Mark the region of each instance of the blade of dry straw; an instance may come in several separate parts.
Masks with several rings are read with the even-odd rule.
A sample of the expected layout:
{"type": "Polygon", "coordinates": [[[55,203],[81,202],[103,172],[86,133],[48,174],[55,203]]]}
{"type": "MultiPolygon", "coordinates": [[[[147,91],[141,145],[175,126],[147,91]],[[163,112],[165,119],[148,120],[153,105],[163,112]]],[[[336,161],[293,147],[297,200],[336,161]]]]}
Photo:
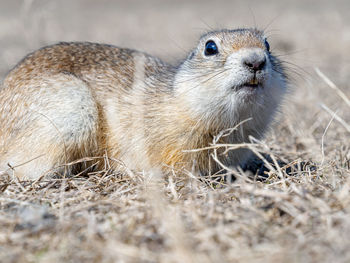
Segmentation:
{"type": "Polygon", "coordinates": [[[316,73],[324,80],[329,87],[335,90],[340,97],[344,100],[346,104],[350,107],[350,101],[349,99],[344,92],[337,87],[326,75],[319,70],[319,68],[315,68],[316,73]]]}
{"type": "Polygon", "coordinates": [[[337,115],[337,113],[328,108],[326,105],[322,104],[321,103],[321,107],[326,111],[335,119],[344,126],[346,130],[350,133],[350,125],[345,122],[341,117],[337,115]]]}

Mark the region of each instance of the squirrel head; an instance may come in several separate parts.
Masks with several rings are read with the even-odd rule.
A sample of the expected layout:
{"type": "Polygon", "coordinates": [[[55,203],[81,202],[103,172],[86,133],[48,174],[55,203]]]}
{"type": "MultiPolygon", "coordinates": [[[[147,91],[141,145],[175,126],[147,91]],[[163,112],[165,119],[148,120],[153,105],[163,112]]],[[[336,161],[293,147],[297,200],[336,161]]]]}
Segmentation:
{"type": "Polygon", "coordinates": [[[225,30],[208,32],[201,37],[196,48],[190,52],[187,58],[179,67],[174,80],[174,91],[177,97],[186,102],[187,108],[197,118],[225,128],[229,128],[238,123],[247,119],[252,118],[254,122],[259,121],[268,123],[281,101],[286,89],[286,76],[281,62],[271,53],[269,44],[262,31],[255,29],[238,29],[234,30],[225,30]]]}

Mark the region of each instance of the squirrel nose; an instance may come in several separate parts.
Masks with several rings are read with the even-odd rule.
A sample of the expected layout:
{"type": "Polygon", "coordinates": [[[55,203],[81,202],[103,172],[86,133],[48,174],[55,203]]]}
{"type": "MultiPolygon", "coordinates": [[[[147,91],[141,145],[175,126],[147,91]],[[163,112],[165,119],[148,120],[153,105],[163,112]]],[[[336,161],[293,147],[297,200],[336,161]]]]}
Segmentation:
{"type": "Polygon", "coordinates": [[[266,63],[266,59],[265,56],[261,57],[257,56],[252,56],[254,57],[249,56],[249,57],[244,58],[243,62],[244,66],[250,70],[255,72],[263,69],[266,63]]]}

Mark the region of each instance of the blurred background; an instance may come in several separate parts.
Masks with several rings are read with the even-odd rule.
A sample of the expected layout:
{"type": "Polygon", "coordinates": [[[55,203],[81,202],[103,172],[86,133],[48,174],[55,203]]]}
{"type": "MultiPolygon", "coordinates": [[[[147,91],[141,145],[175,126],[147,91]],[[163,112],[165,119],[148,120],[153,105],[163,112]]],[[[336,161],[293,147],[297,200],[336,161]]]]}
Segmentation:
{"type": "Polygon", "coordinates": [[[188,50],[192,48],[201,34],[211,29],[246,27],[257,27],[266,30],[273,51],[283,59],[295,64],[294,68],[302,75],[301,80],[313,81],[308,77],[314,73],[313,67],[319,67],[340,85],[347,85],[350,73],[350,0],[332,0],[287,1],[273,0],[264,1],[258,0],[241,1],[233,0],[177,0],[113,0],[1,0],[0,5],[0,74],[1,78],[27,53],[40,47],[60,41],[87,41],[109,43],[119,46],[137,49],[157,56],[171,63],[175,63],[185,57],[188,50]]]}

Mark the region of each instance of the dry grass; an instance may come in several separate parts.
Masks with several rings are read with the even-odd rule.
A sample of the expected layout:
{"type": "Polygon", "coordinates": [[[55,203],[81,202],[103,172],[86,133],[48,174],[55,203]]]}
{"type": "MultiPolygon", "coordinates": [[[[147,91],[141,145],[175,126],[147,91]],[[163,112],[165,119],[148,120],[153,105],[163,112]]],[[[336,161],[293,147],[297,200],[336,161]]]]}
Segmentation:
{"type": "MultiPolygon", "coordinates": [[[[237,180],[230,184],[206,184],[199,178],[190,174],[186,176],[169,175],[166,179],[158,175],[136,174],[126,170],[123,174],[111,174],[104,171],[84,177],[48,180],[43,178],[39,181],[19,181],[14,177],[2,178],[1,187],[0,240],[1,246],[0,257],[4,262],[172,262],[348,262],[350,258],[349,245],[350,223],[349,219],[350,195],[350,167],[349,148],[334,150],[332,159],[325,158],[322,164],[303,167],[294,164],[301,159],[296,152],[287,152],[288,157],[297,161],[292,164],[295,169],[287,175],[284,168],[270,171],[268,180],[261,182],[249,179],[246,175],[236,174],[237,180]]],[[[288,148],[272,149],[276,154],[288,148]]]]}
{"type": "MultiPolygon", "coordinates": [[[[290,166],[272,166],[266,181],[258,181],[241,171],[232,171],[238,179],[233,183],[216,183],[204,182],[193,174],[183,175],[136,174],[127,170],[120,174],[108,174],[108,163],[115,160],[104,158],[97,160],[106,163],[106,170],[84,177],[54,179],[42,178],[36,181],[20,181],[14,176],[0,178],[0,262],[350,262],[350,150],[349,137],[350,113],[348,79],[350,70],[348,53],[339,58],[349,41],[344,38],[322,44],[317,40],[311,45],[321,57],[310,56],[306,58],[313,61],[311,67],[321,67],[322,71],[313,69],[307,74],[298,69],[304,78],[297,81],[274,130],[267,135],[266,140],[253,149],[268,154],[277,160],[282,160],[290,166]],[[303,162],[313,164],[304,166],[303,162]],[[333,75],[332,82],[328,77],[333,75]]],[[[34,46],[55,40],[52,32],[37,30],[38,21],[47,17],[47,13],[36,11],[43,9],[19,5],[23,7],[19,20],[12,18],[9,23],[22,25],[31,22],[23,39],[30,39],[24,47],[11,40],[11,50],[5,40],[10,38],[5,23],[0,38],[2,62],[1,69],[3,73],[21,56],[34,46]],[[31,37],[38,33],[42,38],[31,37]]],[[[310,22],[324,13],[313,13],[301,4],[291,11],[299,10],[301,18],[310,16],[310,22]]],[[[325,15],[324,30],[331,36],[339,21],[326,26],[328,17],[338,17],[331,6],[327,6],[333,13],[325,15]]],[[[288,25],[297,23],[300,17],[290,17],[286,10],[281,24],[282,30],[288,30],[288,25]]],[[[303,48],[308,40],[303,40],[298,30],[291,42],[293,48],[303,48]]],[[[59,19],[50,18],[48,25],[56,30],[57,38],[63,38],[64,33],[58,30],[59,19]]],[[[179,8],[190,13],[200,4],[194,2],[187,8],[182,4],[179,8]]],[[[55,6],[52,1],[33,1],[42,3],[50,10],[55,6]]],[[[350,26],[349,20],[344,20],[342,34],[346,37],[346,28],[350,26]]],[[[276,43],[286,52],[288,48],[283,49],[285,42],[277,39],[276,43]]],[[[310,28],[304,25],[305,35],[314,28],[312,23],[310,28]]],[[[141,41],[136,38],[124,41],[134,43],[141,41]]],[[[145,38],[154,44],[154,39],[148,38],[141,34],[141,38],[145,38]]],[[[124,23],[139,23],[131,18],[124,23]]],[[[155,16],[156,19],[165,21],[163,16],[155,16]]],[[[154,51],[145,44],[142,48],[154,51]]],[[[305,59],[299,63],[305,68],[305,59]]],[[[102,28],[107,32],[115,28],[102,28]]],[[[76,37],[87,39],[85,34],[76,37]]],[[[118,36],[128,35],[118,31],[118,36]]],[[[242,24],[247,21],[240,17],[242,24]]],[[[134,13],[142,12],[136,8],[134,13]]],[[[134,7],[122,7],[128,10],[134,7]]],[[[161,57],[167,52],[160,52],[161,57]]]]}

